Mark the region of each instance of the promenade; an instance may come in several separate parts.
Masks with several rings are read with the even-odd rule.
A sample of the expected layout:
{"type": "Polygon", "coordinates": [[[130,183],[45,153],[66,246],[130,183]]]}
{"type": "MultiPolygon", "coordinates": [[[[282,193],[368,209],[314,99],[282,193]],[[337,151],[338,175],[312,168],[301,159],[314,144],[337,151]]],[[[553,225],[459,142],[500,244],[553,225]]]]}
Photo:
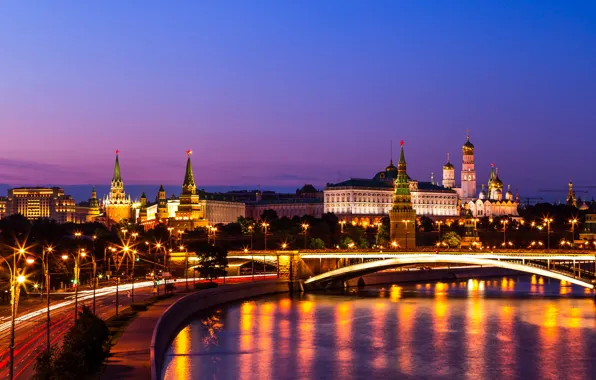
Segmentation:
{"type": "Polygon", "coordinates": [[[117,379],[149,379],[151,375],[150,348],[153,332],[157,322],[166,309],[188,293],[176,293],[171,297],[151,305],[147,311],[140,312],[137,316],[127,327],[116,343],[111,349],[111,354],[106,363],[107,366],[101,378],[110,380],[117,379]]]}

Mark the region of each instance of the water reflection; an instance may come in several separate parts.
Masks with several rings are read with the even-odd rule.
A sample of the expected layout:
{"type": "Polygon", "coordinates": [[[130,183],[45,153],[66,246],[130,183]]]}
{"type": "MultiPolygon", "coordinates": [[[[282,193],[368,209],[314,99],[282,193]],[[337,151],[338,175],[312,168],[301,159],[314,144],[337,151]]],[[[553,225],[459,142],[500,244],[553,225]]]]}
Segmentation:
{"type": "Polygon", "coordinates": [[[591,296],[586,297],[584,289],[535,276],[522,278],[506,278],[392,286],[341,295],[311,295],[292,298],[281,296],[236,304],[199,316],[180,331],[173,341],[164,362],[164,378],[169,379],[322,379],[371,380],[377,378],[438,379],[592,379],[596,369],[596,308],[591,296]]]}

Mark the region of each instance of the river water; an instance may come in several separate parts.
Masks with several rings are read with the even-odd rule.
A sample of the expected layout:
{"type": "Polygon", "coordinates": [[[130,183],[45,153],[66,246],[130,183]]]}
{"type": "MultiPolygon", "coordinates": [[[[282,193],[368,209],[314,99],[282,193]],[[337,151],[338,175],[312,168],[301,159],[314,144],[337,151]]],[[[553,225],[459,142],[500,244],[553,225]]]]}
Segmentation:
{"type": "Polygon", "coordinates": [[[391,285],[340,294],[309,294],[292,298],[285,296],[268,297],[229,305],[198,315],[179,331],[166,355],[163,374],[165,379],[236,379],[240,380],[297,379],[596,379],[596,307],[590,291],[568,284],[533,276],[404,285],[391,285]]]}

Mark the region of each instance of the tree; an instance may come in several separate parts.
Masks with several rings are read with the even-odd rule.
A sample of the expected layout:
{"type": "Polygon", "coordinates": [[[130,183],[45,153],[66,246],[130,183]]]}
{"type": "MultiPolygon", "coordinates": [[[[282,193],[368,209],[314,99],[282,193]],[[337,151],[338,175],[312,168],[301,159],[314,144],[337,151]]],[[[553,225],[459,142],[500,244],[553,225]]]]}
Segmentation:
{"type": "Polygon", "coordinates": [[[310,249],[323,249],[325,248],[325,244],[323,240],[319,238],[311,238],[310,241],[309,245],[310,249]]]}
{"type": "Polygon", "coordinates": [[[384,224],[380,224],[382,225],[379,225],[377,234],[376,239],[376,244],[380,246],[385,246],[389,243],[390,237],[390,228],[384,224]]]}
{"type": "Polygon", "coordinates": [[[209,278],[210,282],[219,277],[225,275],[228,262],[227,257],[227,250],[219,246],[203,243],[192,243],[189,248],[190,250],[195,252],[199,260],[198,270],[201,277],[209,278]]]}
{"type": "Polygon", "coordinates": [[[369,243],[366,237],[361,237],[358,243],[358,247],[361,248],[365,249],[369,248],[369,243]]]}
{"type": "Polygon", "coordinates": [[[263,212],[260,216],[261,220],[265,221],[270,222],[279,218],[277,213],[275,210],[269,209],[267,209],[263,211],[263,212]]]}
{"type": "Polygon", "coordinates": [[[426,216],[421,216],[420,219],[420,229],[421,229],[425,232],[432,232],[434,228],[433,222],[432,219],[426,216]]]}
{"type": "Polygon", "coordinates": [[[450,231],[445,233],[442,237],[442,242],[446,243],[449,247],[459,247],[462,239],[460,235],[453,231],[450,231]]]}
{"type": "Polygon", "coordinates": [[[346,236],[342,241],[340,245],[341,248],[350,248],[351,244],[353,247],[354,242],[352,238],[348,236],[346,236]]]}

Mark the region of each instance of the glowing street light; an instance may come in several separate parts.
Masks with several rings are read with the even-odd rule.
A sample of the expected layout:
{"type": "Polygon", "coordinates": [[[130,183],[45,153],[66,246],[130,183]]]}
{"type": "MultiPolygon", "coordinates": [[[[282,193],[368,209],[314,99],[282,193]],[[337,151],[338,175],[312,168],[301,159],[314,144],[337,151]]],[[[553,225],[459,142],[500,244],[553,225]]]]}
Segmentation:
{"type": "Polygon", "coordinates": [[[309,225],[310,224],[304,223],[300,226],[302,226],[304,235],[304,249],[308,248],[307,247],[307,231],[309,227],[309,225]]]}
{"type": "Polygon", "coordinates": [[[267,250],[267,231],[270,224],[266,222],[262,222],[261,225],[263,227],[264,231],[264,249],[267,250]]]}
{"type": "Polygon", "coordinates": [[[341,227],[341,234],[345,233],[344,232],[344,226],[347,222],[345,220],[341,220],[340,222],[339,220],[339,223],[341,227]]]}
{"type": "Polygon", "coordinates": [[[570,218],[569,222],[571,225],[571,233],[572,237],[571,240],[571,244],[573,244],[575,240],[575,236],[574,231],[575,225],[580,221],[575,217],[571,219],[570,218]]]}
{"type": "Polygon", "coordinates": [[[544,221],[547,226],[547,249],[550,249],[550,226],[553,221],[554,221],[553,218],[547,216],[547,217],[544,218],[544,221]]]}

